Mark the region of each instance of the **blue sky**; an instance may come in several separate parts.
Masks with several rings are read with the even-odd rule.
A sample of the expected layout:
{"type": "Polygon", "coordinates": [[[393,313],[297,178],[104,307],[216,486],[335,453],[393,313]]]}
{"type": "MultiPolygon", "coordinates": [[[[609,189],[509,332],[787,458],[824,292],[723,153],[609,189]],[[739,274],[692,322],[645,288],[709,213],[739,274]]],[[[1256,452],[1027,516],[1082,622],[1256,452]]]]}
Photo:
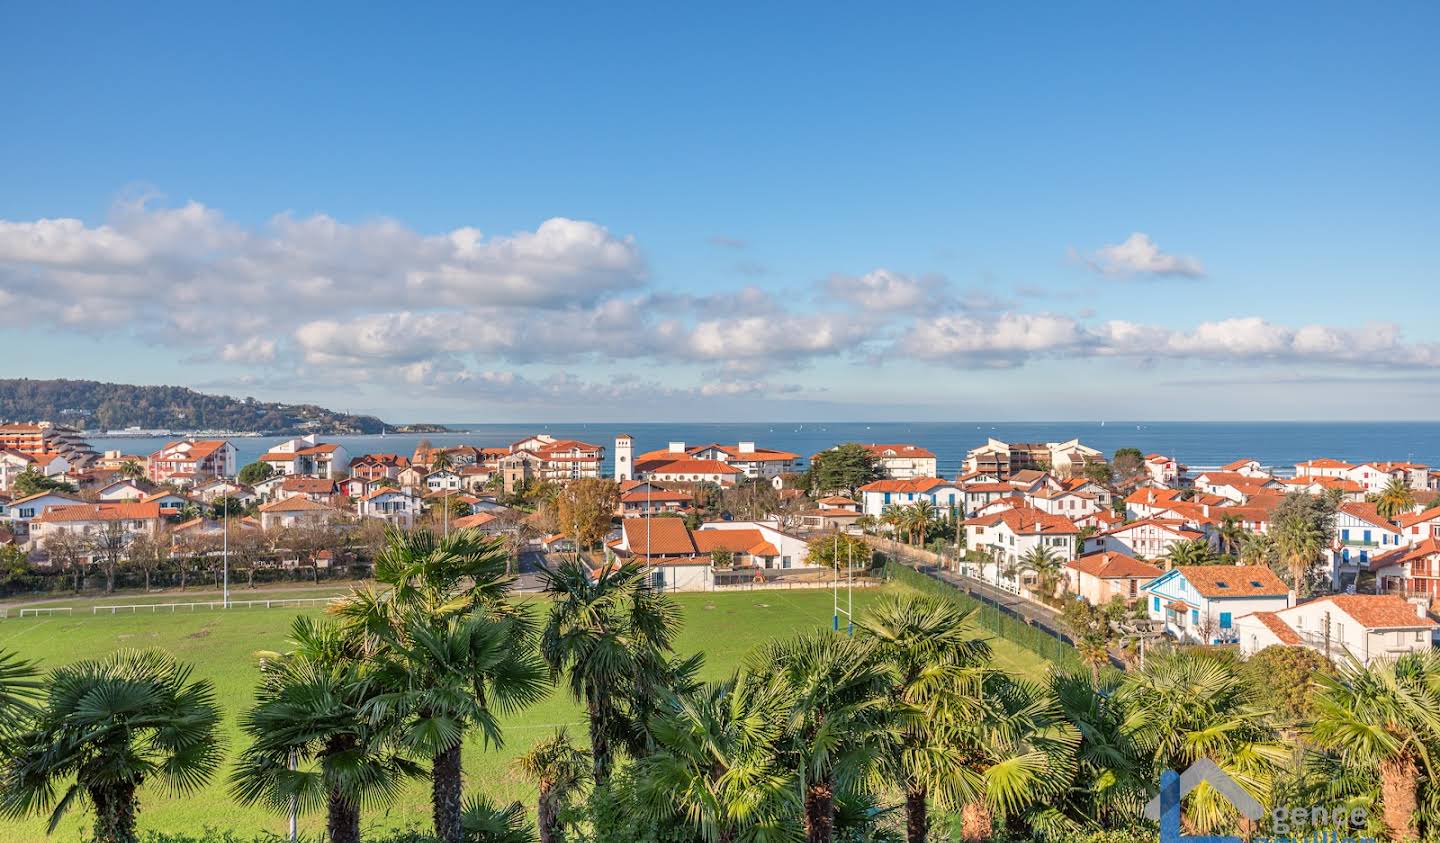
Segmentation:
{"type": "Polygon", "coordinates": [[[377,412],[396,420],[1267,418],[1431,418],[1440,408],[1440,340],[1433,316],[1440,187],[1434,4],[1009,5],[727,5],[704,10],[617,4],[578,9],[255,4],[225,8],[9,5],[0,17],[0,327],[9,375],[162,383],[377,412]]]}

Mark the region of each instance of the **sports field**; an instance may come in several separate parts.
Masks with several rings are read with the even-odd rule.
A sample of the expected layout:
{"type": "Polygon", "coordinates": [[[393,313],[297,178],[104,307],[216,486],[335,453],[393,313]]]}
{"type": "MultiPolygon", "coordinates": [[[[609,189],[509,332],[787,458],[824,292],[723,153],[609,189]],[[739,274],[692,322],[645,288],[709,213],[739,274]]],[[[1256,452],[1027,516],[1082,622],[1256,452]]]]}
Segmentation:
{"type": "MultiPolygon", "coordinates": [[[[297,613],[320,614],[320,609],[238,609],[175,614],[91,615],[88,603],[76,600],[74,614],[20,619],[0,620],[0,649],[12,650],[50,667],[122,648],[158,648],[194,665],[196,675],[213,680],[226,715],[221,736],[231,750],[240,748],[237,717],[250,703],[258,674],[252,655],[256,650],[283,650],[290,621],[297,613]]],[[[686,621],[676,649],[683,653],[706,653],[705,678],[718,678],[735,669],[748,651],[760,642],[796,631],[831,625],[831,594],[827,591],[794,590],[735,593],[677,594],[686,621]]],[[[586,731],[577,705],[558,691],[546,700],[508,719],[503,748],[484,748],[477,740],[465,747],[467,790],[481,789],[502,800],[521,799],[530,804],[534,790],[510,769],[510,761],[547,733],[562,725],[582,739],[586,731]]],[[[226,796],[223,773],[205,790],[180,800],[156,790],[141,790],[140,828],[176,831],[210,827],[247,832],[284,831],[285,818],[240,806],[226,796]]],[[[417,781],[389,809],[367,809],[363,819],[368,828],[400,828],[427,824],[429,813],[426,784],[417,781]]],[[[992,641],[1000,667],[1035,676],[1043,674],[1046,662],[1009,641],[992,641]]],[[[0,840],[42,840],[44,825],[38,820],[17,823],[0,820],[0,840]]],[[[90,818],[76,815],[64,822],[51,839],[76,840],[90,818]]],[[[868,603],[900,587],[855,592],[857,614],[868,603]]],[[[323,827],[320,815],[302,817],[302,830],[317,832],[323,827]]]]}

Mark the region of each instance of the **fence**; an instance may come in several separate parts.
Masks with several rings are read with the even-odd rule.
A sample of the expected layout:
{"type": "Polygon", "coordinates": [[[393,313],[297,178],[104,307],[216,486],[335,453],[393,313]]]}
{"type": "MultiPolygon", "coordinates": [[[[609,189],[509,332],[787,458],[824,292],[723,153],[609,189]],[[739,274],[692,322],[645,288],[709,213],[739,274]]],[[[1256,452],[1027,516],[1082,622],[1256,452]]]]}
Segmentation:
{"type": "Polygon", "coordinates": [[[23,608],[19,610],[18,617],[23,618],[28,615],[31,616],[50,615],[58,613],[70,614],[73,610],[69,607],[51,607],[47,608],[23,608]]]}
{"type": "Polygon", "coordinates": [[[259,606],[266,608],[311,607],[319,605],[327,605],[337,598],[331,597],[322,598],[289,598],[242,600],[229,600],[228,605],[223,601],[205,601],[178,603],[158,603],[99,606],[92,607],[92,615],[108,613],[114,615],[122,612],[137,613],[147,610],[154,614],[168,609],[172,614],[184,608],[192,612],[199,608],[212,610],[219,608],[253,608],[259,606]]]}
{"type": "Polygon", "coordinates": [[[1081,665],[1076,650],[1062,632],[1040,625],[1032,624],[1016,616],[1011,610],[981,594],[966,591],[956,586],[910,567],[899,560],[891,559],[884,568],[892,580],[951,601],[966,609],[973,609],[978,623],[999,637],[1009,640],[1064,668],[1075,668],[1081,665]]]}

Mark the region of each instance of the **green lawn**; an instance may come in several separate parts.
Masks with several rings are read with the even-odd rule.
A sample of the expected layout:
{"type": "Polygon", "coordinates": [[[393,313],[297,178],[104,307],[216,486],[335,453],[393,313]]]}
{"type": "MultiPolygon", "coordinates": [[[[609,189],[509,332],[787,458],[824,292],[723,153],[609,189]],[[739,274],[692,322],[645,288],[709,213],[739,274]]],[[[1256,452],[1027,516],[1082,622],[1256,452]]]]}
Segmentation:
{"type": "MultiPolygon", "coordinates": [[[[160,648],[194,665],[196,675],[213,680],[226,715],[221,737],[232,750],[241,744],[236,717],[249,704],[258,673],[251,654],[258,650],[284,648],[288,626],[297,609],[253,609],[173,614],[93,615],[87,613],[0,621],[0,647],[53,666],[123,648],[160,648]]],[[[799,590],[714,594],[680,594],[675,597],[684,610],[685,625],[677,647],[682,653],[705,652],[705,678],[718,678],[731,672],[756,644],[787,633],[831,625],[831,593],[799,590]]],[[[510,770],[510,760],[558,726],[568,726],[574,735],[585,736],[579,708],[560,692],[505,722],[506,747],[487,750],[476,741],[465,748],[466,789],[482,789],[501,799],[532,800],[533,788],[510,770]]],[[[248,832],[284,832],[284,819],[257,808],[240,807],[226,796],[223,775],[203,791],[179,800],[156,790],[142,790],[140,828],[193,831],[205,826],[248,832]]],[[[365,824],[379,828],[426,824],[429,810],[424,783],[416,782],[392,806],[366,810],[365,824]]],[[[993,641],[999,665],[1032,676],[1043,675],[1046,662],[1009,641],[993,641]]],[[[0,840],[42,839],[43,823],[37,820],[18,823],[0,820],[0,840]]],[[[76,840],[90,817],[69,817],[51,839],[76,840]]],[[[856,591],[856,612],[886,591],[856,591]]],[[[302,818],[302,830],[320,831],[323,818],[317,815],[302,818]]],[[[320,610],[298,610],[317,615],[320,610]]]]}

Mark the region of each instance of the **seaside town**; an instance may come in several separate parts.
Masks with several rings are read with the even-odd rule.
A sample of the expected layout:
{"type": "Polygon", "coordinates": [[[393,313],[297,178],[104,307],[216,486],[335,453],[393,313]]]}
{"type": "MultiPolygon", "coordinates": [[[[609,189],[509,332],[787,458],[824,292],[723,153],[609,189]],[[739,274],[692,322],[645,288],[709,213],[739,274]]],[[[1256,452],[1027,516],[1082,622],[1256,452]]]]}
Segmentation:
{"type": "Polygon", "coordinates": [[[1346,462],[1321,455],[1292,466],[1266,466],[1241,454],[1217,470],[1192,471],[1171,456],[1124,448],[1107,455],[1078,441],[1015,444],[990,439],[971,448],[957,477],[938,477],[936,456],[921,443],[844,443],[808,456],[769,448],[760,443],[671,443],[640,454],[627,434],[603,444],[535,434],[501,447],[419,445],[412,453],[351,453],[341,444],[311,434],[277,444],[249,465],[237,465],[236,445],[224,439],[179,438],[148,454],[98,452],[73,429],[45,422],[0,425],[0,539],[35,572],[78,584],[88,578],[113,591],[118,573],[211,570],[220,559],[253,582],[257,572],[329,569],[364,562],[367,544],[383,539],[384,527],[471,530],[504,538],[517,555],[567,553],[585,560],[593,578],[612,566],[636,561],[660,590],[702,591],[744,584],[828,585],[835,577],[867,573],[874,549],[897,545],[976,585],[1051,609],[1075,602],[1124,610],[1138,628],[1181,642],[1236,646],[1243,655],[1277,645],[1314,648],[1331,659],[1369,659],[1432,647],[1440,604],[1440,470],[1407,461],[1346,462]],[[857,573],[852,545],[864,548],[857,573]]]}

